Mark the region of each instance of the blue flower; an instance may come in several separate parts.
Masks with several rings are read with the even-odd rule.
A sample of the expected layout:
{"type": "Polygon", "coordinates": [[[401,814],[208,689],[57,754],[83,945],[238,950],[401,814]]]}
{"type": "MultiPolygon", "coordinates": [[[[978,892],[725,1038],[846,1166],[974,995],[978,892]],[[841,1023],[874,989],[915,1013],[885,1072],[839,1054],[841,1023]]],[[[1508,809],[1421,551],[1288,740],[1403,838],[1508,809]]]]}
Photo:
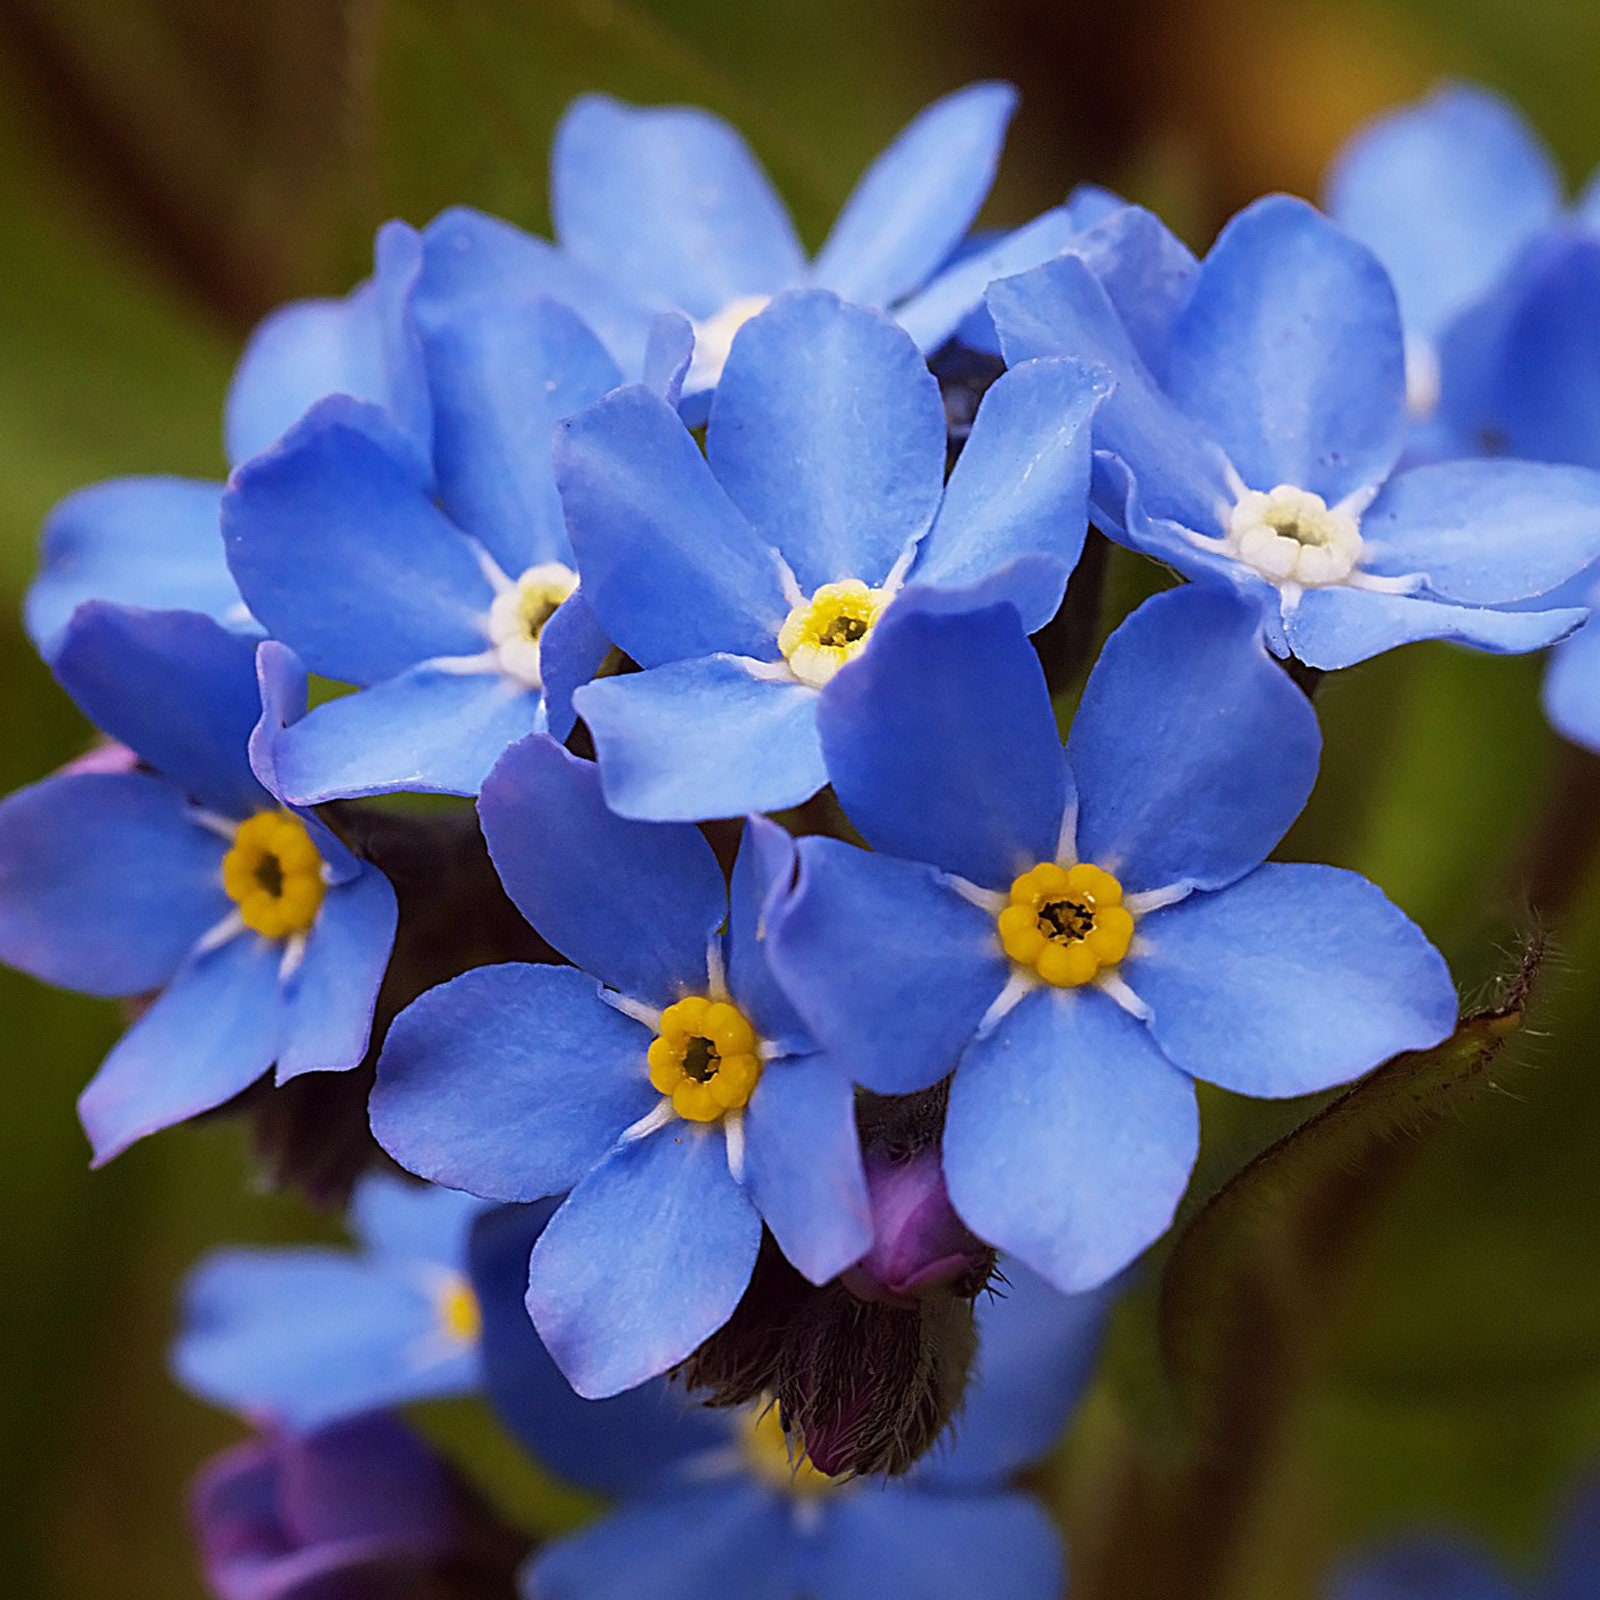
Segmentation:
{"type": "Polygon", "coordinates": [[[919,1600],[1055,1600],[1064,1582],[1059,1538],[1041,1506],[1009,1484],[1053,1446],[1090,1377],[1110,1299],[1106,1292],[1065,1298],[1015,1263],[1005,1263],[1006,1289],[978,1306],[980,1341],[976,1370],[951,1438],[903,1479],[834,1481],[791,1459],[774,1410],[685,1411],[682,1397],[660,1382],[598,1404],[577,1399],[568,1391],[521,1310],[519,1268],[542,1219],[532,1208],[513,1208],[485,1218],[474,1237],[474,1275],[485,1314],[485,1378],[497,1411],[537,1459],[584,1486],[622,1497],[620,1506],[587,1528],[548,1544],[524,1570],[524,1594],[546,1600],[619,1600],[644,1593],[665,1600],[736,1594],[743,1600],[868,1600],[915,1594],[919,1600]]]}
{"type": "Polygon", "coordinates": [[[525,1201],[572,1190],[533,1252],[527,1304],[547,1343],[580,1394],[603,1396],[641,1382],[681,1360],[729,1318],[749,1279],[765,1222],[792,1263],[814,1282],[826,1281],[863,1254],[871,1236],[849,1078],[807,1037],[768,975],[756,930],[771,883],[793,865],[788,834],[759,818],[749,823],[728,894],[713,850],[694,827],[625,822],[606,809],[594,768],[538,735],[510,749],[485,784],[478,811],[494,862],[512,900],[574,968],[510,964],[476,969],[427,993],[397,1018],[386,1039],[370,1109],[377,1139],[406,1166],[434,1181],[493,1198],[525,1201]]]}
{"type": "Polygon", "coordinates": [[[473,794],[506,746],[546,726],[564,737],[572,725],[570,691],[596,670],[610,647],[581,598],[552,473],[549,444],[555,421],[613,388],[620,374],[575,313],[548,300],[471,311],[432,330],[425,346],[433,409],[433,452],[426,461],[383,409],[343,397],[322,401],[277,445],[238,470],[223,503],[224,532],[233,573],[254,616],[320,675],[356,685],[360,692],[325,703],[284,733],[275,754],[285,791],[297,803],[402,790],[473,794]]]}
{"type": "MultiPolygon", "coordinates": [[[[425,460],[432,418],[418,338],[409,320],[409,301],[422,263],[421,237],[402,223],[389,223],[377,233],[374,275],[343,298],[294,302],[271,313],[253,333],[232,379],[224,421],[228,460],[235,466],[270,446],[313,402],[336,392],[380,404],[425,460]]],[[[75,492],[55,506],[43,528],[40,570],[26,597],[25,618],[30,636],[47,660],[53,659],[77,605],[95,598],[148,609],[196,611],[249,635],[260,633],[226,566],[220,527],[221,483],[172,477],[139,477],[112,480],[75,492]]]]}
{"type": "Polygon", "coordinates": [[[115,1047],[80,1100],[79,1111],[99,1164],[143,1136],[231,1100],[276,1063],[278,1080],[356,1066],[367,1047],[376,995],[392,945],[396,916],[394,892],[378,872],[355,859],[313,815],[285,810],[264,744],[305,707],[305,677],[289,654],[274,644],[257,647],[198,614],[130,611],[94,601],[80,608],[55,661],[56,675],[92,722],[138,755],[142,770],[57,775],[0,802],[0,959],[49,982],[101,996],[158,995],[115,1047]]]}
{"type": "Polygon", "coordinates": [[[363,1247],[362,1254],[323,1248],[221,1251],[210,1256],[191,1273],[184,1294],[184,1328],[172,1351],[174,1372],[191,1391],[264,1423],[304,1432],[373,1409],[474,1390],[479,1382],[480,1311],[467,1274],[469,1235],[483,1202],[454,1192],[376,1174],[363,1179],[353,1197],[350,1222],[363,1247]]]}
{"type": "Polygon", "coordinates": [[[686,821],[780,808],[804,801],[827,781],[815,723],[818,688],[865,647],[875,621],[905,581],[1009,596],[1033,630],[1053,615],[1084,540],[1089,418],[1106,393],[1102,374],[1072,361],[1023,362],[991,387],[948,485],[944,482],[945,424],[937,387],[913,341],[880,315],[819,291],[784,295],[740,331],[711,410],[704,457],[670,406],[638,387],[621,389],[565,424],[556,441],[557,477],[587,601],[612,639],[647,670],[588,684],[574,698],[596,741],[608,803],[626,817],[686,821]]]}
{"type": "Polygon", "coordinates": [[[1568,633],[1583,617],[1555,592],[1600,555],[1600,476],[1576,468],[1512,461],[1458,461],[1395,472],[1407,434],[1403,340],[1393,288],[1374,256],[1305,204],[1278,195],[1247,208],[1222,231],[1161,345],[1157,371],[1094,270],[1072,253],[990,289],[989,306],[1011,362],[1071,351],[1111,369],[1116,388],[1096,415],[1093,501],[1101,527],[1200,582],[1231,585],[1258,607],[1271,649],[1320,668],[1341,668],[1410,640],[1445,637],[1500,652],[1534,649],[1568,633]]]}
{"type": "Polygon", "coordinates": [[[949,95],[921,113],[865,174],[815,261],[807,261],[782,203],[737,131],[707,112],[685,107],[634,108],[602,95],[583,96],[571,106],[557,131],[552,162],[552,206],[560,245],[553,245],[468,208],[449,209],[425,230],[426,256],[417,309],[424,322],[476,301],[511,302],[544,293],[573,306],[598,333],[630,381],[645,376],[649,345],[663,315],[690,319],[695,352],[684,390],[691,412],[717,383],[736,330],[775,295],[791,288],[817,287],[893,313],[926,353],[938,349],[976,306],[991,278],[1047,260],[1073,233],[1078,222],[1066,205],[952,263],[991,182],[1016,93],[1006,84],[982,83],[949,95]]]}
{"type": "Polygon", "coordinates": [[[1417,928],[1361,877],[1324,866],[1261,864],[1300,810],[1314,782],[1320,741],[1311,707],[1256,642],[1254,609],[1226,592],[1191,586],[1155,597],[1117,629],[1091,674],[1064,756],[1039,665],[1009,605],[943,617],[908,605],[885,621],[871,653],[823,694],[821,733],[837,795],[875,854],[823,837],[798,841],[799,883],[767,916],[772,969],[815,1035],[873,1091],[910,1092],[954,1073],[943,1146],[950,1199],[970,1228],[1069,1291],[1105,1282],[1167,1228],[1198,1149],[1195,1077],[1247,1095],[1289,1096],[1340,1084],[1400,1051],[1433,1044],[1451,1031],[1457,1004],[1446,965],[1417,928]]]}

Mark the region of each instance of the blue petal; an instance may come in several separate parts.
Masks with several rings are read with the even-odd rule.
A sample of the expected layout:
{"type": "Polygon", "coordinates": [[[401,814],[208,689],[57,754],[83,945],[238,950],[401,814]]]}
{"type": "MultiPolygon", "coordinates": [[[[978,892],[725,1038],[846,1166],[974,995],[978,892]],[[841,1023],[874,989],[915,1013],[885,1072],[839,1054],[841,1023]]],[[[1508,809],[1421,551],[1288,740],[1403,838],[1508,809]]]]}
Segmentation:
{"type": "Polygon", "coordinates": [[[879,1093],[906,1093],[928,1087],[951,1071],[982,1017],[1007,982],[1008,965],[999,948],[992,915],[958,895],[935,868],[866,852],[834,840],[812,837],[799,841],[800,876],[796,890],[768,918],[768,948],[773,971],[817,1039],[862,1084],[879,1093]]]}
{"type": "Polygon", "coordinates": [[[597,680],[577,691],[573,702],[594,736],[608,803],[621,815],[666,821],[701,820],[800,805],[828,781],[817,730],[817,691],[794,680],[753,675],[748,659],[722,654],[663,665],[647,672],[597,680]]]}
{"type": "Polygon", "coordinates": [[[542,299],[513,305],[475,308],[444,322],[427,336],[427,351],[437,413],[436,460],[441,505],[454,522],[478,539],[513,579],[538,562],[572,562],[550,455],[555,423],[615,388],[622,376],[604,348],[574,312],[555,301],[542,299]]]}
{"type": "Polygon", "coordinates": [[[1449,1035],[1456,1022],[1458,1000],[1447,966],[1420,930],[1374,886],[1353,873],[1318,865],[1268,863],[1218,894],[1199,894],[1142,920],[1137,947],[1123,969],[1127,982],[1152,1011],[1149,1027],[1161,1049],[1185,1072],[1239,1093],[1270,1097],[1299,1095],[1345,1083],[1405,1050],[1427,1048],[1449,1035]]]}
{"type": "Polygon", "coordinates": [[[635,108],[603,95],[587,95],[572,103],[557,129],[552,158],[552,208],[560,241],[569,252],[640,303],[658,310],[681,309],[696,318],[708,318],[739,297],[773,293],[795,281],[803,270],[803,256],[784,206],[740,135],[720,119],[692,107],[635,108]]]}
{"type": "Polygon", "coordinates": [[[1053,1449],[1093,1375],[1116,1285],[1065,1296],[1019,1262],[1001,1258],[1002,1285],[977,1305],[979,1344],[975,1366],[961,1410],[944,1447],[935,1450],[917,1470],[919,1478],[942,1487],[999,1485],[1053,1449]]]}
{"type": "Polygon", "coordinates": [[[533,1206],[504,1206],[486,1214],[471,1232],[472,1280],[483,1316],[482,1355],[485,1388],[498,1416],[534,1459],[569,1481],[604,1493],[641,1492],[671,1480],[688,1458],[729,1444],[726,1418],[691,1402],[683,1390],[662,1380],[600,1402],[577,1397],[539,1340],[524,1303],[531,1249],[555,1206],[548,1202],[533,1206]]]}
{"type": "Polygon", "coordinates": [[[726,952],[728,987],[763,1039],[779,1044],[786,1054],[804,1054],[816,1047],[769,967],[765,942],[767,917],[790,890],[797,865],[795,842],[784,828],[758,815],[748,816],[731,877],[726,952]]]}
{"type": "Polygon", "coordinates": [[[820,1053],[802,1057],[780,1057],[768,1063],[744,1114],[747,1182],[751,1198],[788,1259],[813,1283],[824,1284],[862,1257],[873,1242],[873,1227],[854,1116],[854,1089],[849,1075],[837,1062],[820,1053]]]}
{"type": "Polygon", "coordinates": [[[104,1164],[140,1138],[223,1104],[261,1077],[276,1056],[279,1036],[279,944],[244,933],[215,950],[192,959],[116,1045],[78,1101],[79,1117],[93,1146],[96,1166],[104,1164]]]}
{"type": "Polygon", "coordinates": [[[619,1135],[660,1101],[647,1079],[645,1057],[650,1031],[600,1000],[592,978],[568,968],[510,964],[478,968],[429,991],[405,1009],[388,1029],[370,1107],[374,1135],[401,1164],[432,1181],[491,1198],[528,1201],[568,1189],[603,1157],[619,1135]]]}
{"type": "Polygon", "coordinates": [[[725,495],[677,414],[658,397],[639,387],[615,392],[560,427],[554,449],[557,479],[588,602],[618,645],[645,667],[725,650],[771,660],[777,658],[776,637],[788,611],[772,552],[725,495]]]}
{"type": "Polygon", "coordinates": [[[387,1172],[370,1172],[357,1183],[348,1208],[346,1222],[368,1253],[402,1263],[424,1263],[464,1272],[474,1224],[487,1208],[482,1200],[454,1190],[421,1184],[387,1172]]]}
{"type": "Polygon", "coordinates": [[[393,889],[378,869],[367,865],[354,879],[330,888],[306,942],[303,960],[286,987],[283,1038],[277,1061],[277,1081],[281,1083],[304,1072],[345,1070],[359,1064],[367,1051],[379,989],[387,969],[397,921],[397,903],[393,889]]]}
{"type": "Polygon", "coordinates": [[[535,929],[571,962],[621,993],[663,1007],[687,992],[704,993],[708,974],[708,950],[727,914],[727,894],[715,854],[699,830],[690,826],[645,824],[622,819],[605,807],[595,766],[570,754],[547,736],[534,736],[507,751],[484,786],[478,812],[490,854],[508,894],[535,929]]]}
{"type": "Polygon", "coordinates": [[[1600,626],[1590,622],[1553,652],[1544,682],[1543,705],[1552,726],[1566,738],[1589,749],[1600,751],[1600,626]]]}
{"type": "Polygon", "coordinates": [[[471,1390],[478,1378],[475,1346],[450,1345],[434,1301],[415,1275],[330,1250],[223,1251],[206,1258],[184,1286],[184,1329],[172,1352],[174,1372],[187,1388],[212,1402],[301,1431],[381,1407],[471,1390]]]}
{"type": "Polygon", "coordinates": [[[271,803],[248,763],[248,743],[261,711],[255,666],[255,644],[194,613],[135,611],[95,601],[78,608],[54,665],[57,678],[90,720],[104,733],[124,744],[186,794],[227,816],[242,816],[271,803]]]}
{"type": "Polygon", "coordinates": [[[861,305],[889,306],[921,286],[949,257],[963,238],[991,186],[1017,93],[1009,84],[977,83],[939,99],[920,113],[875,160],[842,210],[810,271],[811,281],[861,305]]]}
{"type": "Polygon", "coordinates": [[[532,1254],[527,1305],[545,1345],[579,1395],[601,1399],[642,1383],[684,1359],[731,1315],[749,1280],[761,1238],[761,1219],[730,1173],[722,1128],[673,1119],[664,1129],[620,1145],[581,1181],[548,1224],[532,1254]]]}
{"type": "MultiPolygon", "coordinates": [[[[1091,419],[1110,389],[1109,376],[1102,370],[1061,359],[1024,362],[1003,374],[984,396],[970,435],[948,483],[939,513],[910,570],[911,582],[955,588],[984,579],[1020,557],[1038,553],[1060,561],[1063,579],[1077,562],[1087,525],[1091,419]]],[[[1017,596],[1025,631],[1035,631],[1049,621],[1060,601],[1061,590],[1047,589],[1017,596]]]]}
{"type": "Polygon", "coordinates": [[[1583,1600],[1593,1593],[1596,1582],[1600,1577],[1600,1478],[1590,1471],[1562,1516],[1556,1539],[1553,1578],[1548,1600],[1583,1600]]]}
{"type": "Polygon", "coordinates": [[[1423,100],[1367,124],[1345,146],[1330,171],[1326,190],[1328,211],[1350,233],[1378,255],[1393,278],[1408,331],[1428,340],[1438,336],[1450,318],[1487,292],[1523,242],[1560,212],[1563,184],[1553,162],[1521,115],[1503,98],[1476,86],[1452,83],[1423,100]]]}
{"type": "Polygon", "coordinates": [[[946,1495],[892,1483],[865,1485],[855,1493],[827,1502],[802,1592],[818,1600],[883,1600],[890,1596],[914,1596],[919,1600],[1054,1600],[1063,1592],[1064,1564],[1060,1536],[1038,1501],[1019,1493],[946,1495]]]}
{"type": "Polygon", "coordinates": [[[707,459],[724,489],[764,542],[782,553],[807,595],[824,583],[852,576],[877,585],[929,526],[940,501],[945,459],[945,418],[937,384],[912,339],[884,315],[842,302],[825,291],[786,294],[744,325],[735,338],[713,402],[706,440],[707,459]]]}
{"type": "Polygon", "coordinates": [[[558,740],[566,740],[577,720],[572,698],[575,691],[593,679],[612,651],[611,640],[580,590],[574,592],[558,606],[539,634],[539,664],[542,677],[547,730],[558,740]]]}
{"type": "Polygon", "coordinates": [[[677,407],[681,399],[684,383],[692,364],[695,344],[694,326],[688,319],[676,313],[668,312],[657,316],[652,323],[650,337],[645,353],[641,381],[648,388],[657,394],[670,406],[677,407]]]}
{"type": "Polygon", "coordinates": [[[1079,793],[1077,852],[1117,875],[1130,892],[1181,884],[1212,889],[1239,877],[1263,860],[1302,809],[1316,778],[1321,739],[1312,706],[1260,646],[1255,608],[1223,591],[1187,585],[1147,600],[1109,639],[1089,680],[1068,741],[1068,759],[1079,793]]]}
{"type": "Polygon", "coordinates": [[[225,842],[191,820],[183,795],[146,773],[58,775],[0,800],[0,959],[47,982],[99,996],[135,995],[161,986],[173,976],[197,940],[232,910],[219,878],[225,842]]]}
{"type": "MultiPolygon", "coordinates": [[[[1476,1551],[1441,1540],[1417,1540],[1343,1566],[1331,1577],[1328,1600],[1519,1600],[1519,1592],[1476,1551]]],[[[1582,1590],[1573,1593],[1572,1600],[1581,1600],[1582,1590]]]]}
{"type": "Polygon", "coordinates": [[[1363,569],[1392,574],[1424,573],[1427,595],[1469,604],[1502,605],[1547,593],[1600,558],[1600,474],[1583,468],[1514,461],[1462,461],[1418,467],[1393,478],[1362,521],[1363,569]]]}
{"type": "Polygon", "coordinates": [[[41,568],[27,594],[25,614],[29,634],[47,661],[53,658],[76,606],[95,598],[129,606],[199,612],[238,629],[252,626],[224,560],[220,526],[221,484],[176,478],[126,478],[101,483],[68,496],[53,509],[42,530],[41,568]]]}
{"type": "Polygon", "coordinates": [[[298,805],[313,805],[329,799],[405,791],[474,795],[508,745],[542,728],[543,710],[540,693],[497,671],[458,673],[422,663],[370,688],[326,702],[282,732],[274,744],[274,761],[284,794],[298,805]]]}
{"type": "Polygon", "coordinates": [[[1209,428],[1247,485],[1259,490],[1290,483],[1321,495],[1331,503],[1384,480],[1399,457],[1406,433],[1404,354],[1398,308],[1387,275],[1370,253],[1301,201],[1274,195],[1252,205],[1227,224],[1205,261],[1193,297],[1173,330],[1167,388],[1178,404],[1209,428]]]}
{"type": "Polygon", "coordinates": [[[425,482],[405,459],[402,441],[380,411],[337,397],[321,403],[272,450],[238,469],[223,502],[223,528],[231,568],[248,605],[271,634],[293,647],[313,673],[359,684],[378,682],[428,658],[474,654],[486,648],[484,624],[493,592],[468,543],[433,505],[425,482]]]}
{"type": "Polygon", "coordinates": [[[1588,612],[1573,607],[1536,611],[1505,611],[1441,603],[1422,598],[1338,586],[1307,591],[1283,623],[1288,646],[1304,664],[1326,670],[1342,669],[1403,644],[1426,639],[1445,639],[1499,654],[1516,654],[1538,649],[1565,637],[1586,620],[1588,612]]]}
{"type": "Polygon", "coordinates": [[[471,207],[455,206],[442,211],[423,231],[424,266],[413,301],[416,320],[427,331],[466,308],[503,306],[545,295],[571,307],[600,338],[627,379],[641,378],[654,316],[559,247],[471,207]]]}
{"type": "MultiPolygon", "coordinates": [[[[1112,453],[1128,466],[1148,514],[1206,534],[1220,531],[1219,507],[1231,504],[1226,461],[1215,443],[1158,388],[1103,285],[1084,261],[1067,254],[1026,273],[993,284],[986,298],[1011,366],[1033,358],[1068,356],[1106,367],[1115,386],[1094,417],[1094,449],[1112,453]]],[[[1121,505],[1103,506],[1107,515],[1110,528],[1117,529],[1121,505]]]]}
{"type": "Polygon", "coordinates": [[[1098,991],[1042,989],[1032,992],[967,1051],[952,1086],[944,1142],[945,1169],[951,1200],[963,1219],[983,1238],[1018,1257],[1065,1293],[1092,1289],[1109,1280],[1167,1231],[1198,1152],[1199,1123],[1193,1084],[1159,1052],[1147,1029],[1098,991]]]}
{"type": "Polygon", "coordinates": [[[912,860],[925,861],[989,888],[1006,888],[1018,873],[1055,855],[1071,789],[1043,673],[1012,606],[1004,605],[943,617],[908,607],[890,608],[862,656],[834,678],[821,697],[819,724],[830,777],[852,822],[875,849],[912,860]]]}
{"type": "Polygon", "coordinates": [[[742,1482],[710,1484],[624,1506],[579,1532],[545,1543],[524,1571],[524,1600],[629,1600],[707,1600],[714,1596],[740,1600],[793,1600],[797,1592],[793,1564],[792,1510],[782,1498],[742,1482]]]}

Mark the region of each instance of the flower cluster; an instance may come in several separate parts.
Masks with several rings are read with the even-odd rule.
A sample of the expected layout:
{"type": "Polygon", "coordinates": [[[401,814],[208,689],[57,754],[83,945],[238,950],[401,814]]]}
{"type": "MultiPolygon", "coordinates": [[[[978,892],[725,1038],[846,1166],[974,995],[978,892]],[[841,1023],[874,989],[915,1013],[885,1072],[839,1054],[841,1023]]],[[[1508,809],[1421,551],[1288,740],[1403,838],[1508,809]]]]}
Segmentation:
{"type": "MultiPolygon", "coordinates": [[[[50,982],[132,1001],[136,1016],[80,1102],[95,1157],[225,1104],[258,1114],[309,1076],[344,1075],[354,1091],[297,1135],[338,1147],[340,1183],[389,1158],[430,1185],[366,1176],[351,1213],[366,1253],[223,1254],[192,1279],[177,1372],[267,1431],[205,1480],[197,1511],[220,1594],[292,1596],[255,1544],[314,1577],[374,1562],[453,1570],[502,1545],[423,1445],[375,1410],[480,1386],[541,1461],[624,1502],[606,1519],[535,1554],[524,1581],[539,1596],[1054,1595],[1061,1581],[1055,1534],[1010,1480],[1049,1447],[1084,1381],[1111,1284],[1172,1226],[1201,1147],[1197,1083],[1267,1099],[1323,1092],[1452,1034],[1457,993],[1430,939],[1372,883],[1336,866],[1268,860],[1309,800],[1320,758],[1315,679],[1416,639],[1530,652],[1583,625],[1600,548],[1600,437],[1540,353],[1576,349],[1568,318],[1599,314],[1600,243],[1558,216],[1542,157],[1497,102],[1456,90],[1363,134],[1335,171],[1328,215],[1281,195],[1247,207],[1200,261],[1149,212],[1091,190],[1013,232],[971,241],[1014,97],[986,83],[933,105],[873,164],[813,260],[738,134],[705,113],[580,100],[555,140],[552,242],[469,210],[379,232],[372,277],[345,299],[288,306],[251,339],[227,403],[228,484],[126,479],[74,494],[51,516],[27,622],[61,684],[110,743],[0,805],[0,957],[50,982]],[[1090,528],[1185,580],[1100,626],[1090,528]]],[[[1550,688],[1555,721],[1600,745],[1593,627],[1563,648],[1550,688]]]]}

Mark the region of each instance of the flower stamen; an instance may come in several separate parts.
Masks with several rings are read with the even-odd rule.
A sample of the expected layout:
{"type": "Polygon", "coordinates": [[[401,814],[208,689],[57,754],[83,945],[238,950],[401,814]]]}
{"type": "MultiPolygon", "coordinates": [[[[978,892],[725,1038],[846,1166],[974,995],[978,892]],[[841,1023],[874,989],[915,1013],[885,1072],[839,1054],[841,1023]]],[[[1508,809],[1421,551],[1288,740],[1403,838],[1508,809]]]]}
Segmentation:
{"type": "Polygon", "coordinates": [[[1225,551],[1276,586],[1310,588],[1345,583],[1356,569],[1364,547],[1356,516],[1343,503],[1330,508],[1319,494],[1290,485],[1279,485],[1268,493],[1246,489],[1228,514],[1225,551]]]}
{"type": "Polygon", "coordinates": [[[687,997],[667,1007],[661,1014],[657,1038],[651,1042],[647,1054],[649,1077],[653,1087],[670,1101],[671,1110],[685,1120],[710,1123],[746,1106],[762,1075],[761,1042],[746,1016],[730,1001],[702,995],[687,997]]]}
{"type": "Polygon", "coordinates": [[[261,812],[237,825],[232,846],[222,861],[223,888],[238,908],[236,913],[244,926],[267,938],[285,940],[304,935],[314,924],[326,892],[322,858],[304,823],[288,811],[261,812]]]}
{"type": "Polygon", "coordinates": [[[847,663],[863,651],[877,620],[893,596],[888,588],[873,588],[856,578],[820,586],[809,599],[802,598],[792,607],[778,634],[778,646],[795,678],[813,687],[822,687],[847,663]]]}
{"type": "Polygon", "coordinates": [[[1089,862],[1067,866],[1044,861],[1014,879],[1006,906],[999,913],[995,922],[1002,947],[1018,968],[1031,971],[1041,981],[1059,987],[1078,987],[1092,982],[1103,970],[1115,967],[1127,954],[1134,932],[1134,918],[1122,903],[1122,887],[1114,876],[1089,862]]]}
{"type": "Polygon", "coordinates": [[[547,562],[528,568],[516,581],[495,596],[489,611],[488,632],[499,670],[529,688],[543,687],[539,637],[547,621],[578,586],[577,574],[560,562],[547,562]]]}

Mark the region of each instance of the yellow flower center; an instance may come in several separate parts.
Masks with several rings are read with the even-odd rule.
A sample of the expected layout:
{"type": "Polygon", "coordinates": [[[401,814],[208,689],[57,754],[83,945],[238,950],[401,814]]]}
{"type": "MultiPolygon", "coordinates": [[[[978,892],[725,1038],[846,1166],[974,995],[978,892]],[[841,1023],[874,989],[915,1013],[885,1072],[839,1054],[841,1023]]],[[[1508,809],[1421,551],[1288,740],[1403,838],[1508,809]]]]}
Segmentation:
{"type": "Polygon", "coordinates": [[[1113,967],[1128,953],[1135,921],[1122,902],[1122,887],[1115,877],[1094,864],[1081,863],[1068,867],[1044,861],[1016,878],[1011,886],[1008,903],[997,915],[997,931],[1006,954],[1020,967],[1032,969],[1043,982],[1062,988],[1088,984],[1103,969],[1113,967]]]}
{"type": "Polygon", "coordinates": [[[241,823],[222,864],[223,885],[246,927],[270,939],[284,939],[307,932],[315,921],[325,894],[322,858],[303,823],[288,811],[261,812],[241,823]]]}
{"type": "Polygon", "coordinates": [[[892,597],[886,590],[871,588],[859,579],[848,579],[820,586],[810,598],[794,605],[780,630],[777,643],[795,677],[814,688],[824,686],[842,666],[862,651],[875,623],[892,597]]]}
{"type": "Polygon", "coordinates": [[[756,1032],[740,1010],[728,1001],[692,995],[669,1006],[662,1013],[657,1038],[650,1043],[647,1058],[651,1084],[670,1100],[674,1111],[685,1120],[710,1123],[748,1103],[762,1071],[756,1032]]]}
{"type": "Polygon", "coordinates": [[[512,586],[496,596],[489,611],[488,632],[501,670],[530,688],[542,687],[540,634],[552,615],[577,587],[578,576],[562,563],[542,563],[526,570],[512,586]]]}
{"type": "Polygon", "coordinates": [[[470,1284],[460,1274],[452,1274],[437,1292],[436,1307],[441,1330],[448,1340],[463,1345],[475,1345],[481,1340],[482,1318],[479,1302],[470,1284]]]}
{"type": "Polygon", "coordinates": [[[840,1486],[815,1467],[803,1450],[795,1455],[782,1427],[776,1405],[769,1405],[760,1411],[748,1410],[743,1415],[740,1443],[748,1470],[761,1482],[783,1493],[806,1498],[827,1494],[840,1486]]]}

